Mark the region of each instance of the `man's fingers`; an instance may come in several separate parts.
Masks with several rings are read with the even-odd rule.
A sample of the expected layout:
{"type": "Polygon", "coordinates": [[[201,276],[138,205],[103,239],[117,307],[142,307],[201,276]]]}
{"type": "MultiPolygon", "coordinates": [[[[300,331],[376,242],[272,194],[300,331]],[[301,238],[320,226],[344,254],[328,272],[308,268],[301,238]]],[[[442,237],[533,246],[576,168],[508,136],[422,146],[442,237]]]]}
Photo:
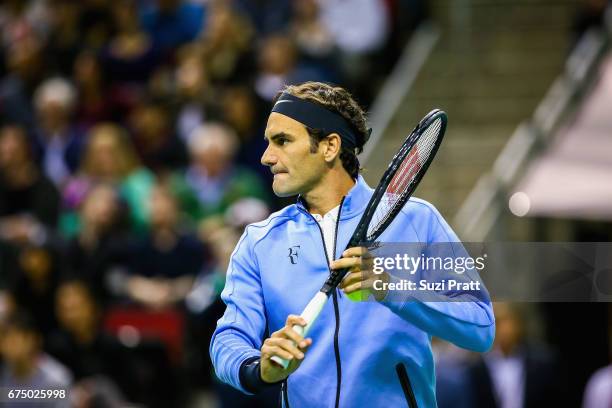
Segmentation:
{"type": "Polygon", "coordinates": [[[360,257],[369,254],[368,249],[365,247],[353,247],[349,248],[343,252],[342,257],[360,257]]]}
{"type": "MultiPolygon", "coordinates": [[[[296,346],[294,342],[288,339],[278,338],[270,338],[266,340],[266,346],[270,347],[271,350],[281,350],[286,355],[276,354],[288,360],[287,354],[292,358],[298,359],[300,360],[304,358],[304,353],[296,346]]],[[[263,353],[263,347],[262,350],[263,353]]]]}
{"type": "Polygon", "coordinates": [[[286,322],[286,326],[292,327],[295,325],[305,326],[308,324],[307,323],[301,316],[297,315],[289,315],[286,322]]]}
{"type": "Polygon", "coordinates": [[[362,262],[361,263],[361,258],[355,257],[350,257],[346,258],[343,258],[337,259],[331,262],[330,264],[330,268],[333,269],[338,269],[349,268],[360,267],[362,262]]]}
{"type": "Polygon", "coordinates": [[[354,283],[343,288],[343,289],[345,293],[349,294],[358,290],[366,288],[365,287],[362,282],[356,282],[358,283],[354,283]]]}
{"type": "Polygon", "coordinates": [[[361,282],[363,279],[363,275],[362,271],[355,271],[357,272],[352,272],[346,275],[346,276],[339,285],[340,289],[343,289],[352,284],[361,282]]]}
{"type": "Polygon", "coordinates": [[[264,345],[261,350],[262,356],[267,359],[277,356],[286,360],[293,360],[294,356],[290,353],[277,346],[272,346],[264,345]]]}

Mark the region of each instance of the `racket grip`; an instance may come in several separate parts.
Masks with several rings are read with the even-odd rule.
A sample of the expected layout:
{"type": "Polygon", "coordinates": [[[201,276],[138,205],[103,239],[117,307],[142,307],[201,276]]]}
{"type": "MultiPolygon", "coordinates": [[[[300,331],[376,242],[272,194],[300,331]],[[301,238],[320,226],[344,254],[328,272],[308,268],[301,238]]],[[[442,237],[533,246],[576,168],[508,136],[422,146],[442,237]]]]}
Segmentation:
{"type": "MultiPolygon", "coordinates": [[[[307,322],[306,326],[293,325],[292,330],[303,337],[306,337],[312,325],[319,315],[328,298],[326,294],[322,292],[318,292],[310,301],[300,316],[307,322]]],[[[287,369],[290,361],[274,355],[271,360],[285,369],[287,369]]]]}

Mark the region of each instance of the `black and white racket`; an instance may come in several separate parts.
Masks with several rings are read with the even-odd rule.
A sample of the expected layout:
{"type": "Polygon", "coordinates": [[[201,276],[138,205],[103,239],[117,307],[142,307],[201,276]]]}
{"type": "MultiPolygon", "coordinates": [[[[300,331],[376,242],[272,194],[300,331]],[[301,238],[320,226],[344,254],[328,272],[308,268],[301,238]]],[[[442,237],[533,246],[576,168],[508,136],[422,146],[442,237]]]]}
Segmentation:
{"type": "MultiPolygon", "coordinates": [[[[418,185],[433,159],[442,141],[447,126],[447,116],[445,112],[435,109],[425,116],[406,139],[392,160],[381,179],[368,204],[346,248],[358,246],[367,246],[375,241],[394,219],[408,200],[418,185]]],[[[333,270],[320,290],[311,300],[300,315],[308,324],[304,327],[297,325],[293,326],[293,330],[305,338],[312,325],[319,315],[324,305],[337,286],[343,280],[349,269],[333,270]]],[[[272,360],[287,369],[289,361],[273,355],[272,360]]]]}

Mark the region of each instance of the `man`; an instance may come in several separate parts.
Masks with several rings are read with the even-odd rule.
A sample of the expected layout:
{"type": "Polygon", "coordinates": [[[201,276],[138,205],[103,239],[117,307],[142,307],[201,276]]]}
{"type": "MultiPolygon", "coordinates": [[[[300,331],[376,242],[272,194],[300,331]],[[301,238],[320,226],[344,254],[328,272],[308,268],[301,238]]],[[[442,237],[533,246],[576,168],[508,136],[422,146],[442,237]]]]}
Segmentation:
{"type": "MultiPolygon", "coordinates": [[[[285,406],[304,407],[414,406],[435,407],[435,383],[430,341],[432,334],[474,351],[485,351],[491,346],[494,335],[494,319],[489,301],[424,303],[410,299],[399,301],[384,298],[368,302],[352,302],[346,295],[372,286],[372,281],[361,269],[362,259],[370,256],[366,248],[350,248],[342,253],[373,192],[358,173],[359,164],[355,153],[361,151],[369,136],[364,113],[345,89],[310,82],[287,87],[277,99],[268,121],[265,136],[269,143],[261,161],[274,172],[273,191],[280,196],[299,195],[298,203],[273,214],[266,220],[247,227],[232,256],[222,297],[228,308],[220,319],[211,344],[211,355],[219,378],[244,392],[255,393],[274,383],[283,382],[283,401],[285,406]],[[305,326],[306,322],[297,315],[320,288],[332,269],[351,267],[351,271],[326,305],[305,340],[291,329],[294,324],[305,326]],[[286,370],[271,361],[273,355],[291,360],[286,370]]],[[[457,242],[458,238],[431,205],[421,200],[411,199],[380,239],[387,242],[457,242]]]]}

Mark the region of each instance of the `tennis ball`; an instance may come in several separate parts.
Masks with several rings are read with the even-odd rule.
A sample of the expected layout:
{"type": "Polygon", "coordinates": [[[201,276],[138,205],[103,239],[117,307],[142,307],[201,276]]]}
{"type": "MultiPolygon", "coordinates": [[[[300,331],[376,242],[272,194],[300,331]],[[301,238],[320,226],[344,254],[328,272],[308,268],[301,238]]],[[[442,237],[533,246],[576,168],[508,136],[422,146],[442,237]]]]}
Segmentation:
{"type": "Polygon", "coordinates": [[[346,295],[351,301],[357,302],[366,301],[368,298],[370,294],[369,290],[365,289],[360,289],[358,290],[346,295]]]}

